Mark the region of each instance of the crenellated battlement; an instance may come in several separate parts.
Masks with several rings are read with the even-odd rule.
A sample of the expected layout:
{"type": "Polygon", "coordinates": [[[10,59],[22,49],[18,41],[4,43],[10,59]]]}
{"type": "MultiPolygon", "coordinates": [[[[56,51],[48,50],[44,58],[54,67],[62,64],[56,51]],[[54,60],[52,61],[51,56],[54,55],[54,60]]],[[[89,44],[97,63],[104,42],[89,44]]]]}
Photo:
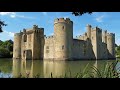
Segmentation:
{"type": "Polygon", "coordinates": [[[36,32],[34,33],[39,33],[44,32],[44,28],[38,28],[38,25],[33,25],[33,28],[27,29],[25,29],[24,27],[23,32],[20,33],[26,34],[30,34],[36,32]]]}
{"type": "Polygon", "coordinates": [[[107,35],[107,30],[103,30],[102,33],[102,35],[107,35]]]}
{"type": "Polygon", "coordinates": [[[33,29],[38,29],[38,25],[33,25],[33,29]]]}
{"type": "Polygon", "coordinates": [[[45,39],[51,39],[55,37],[53,36],[48,36],[46,37],[45,35],[45,39]]]}
{"type": "Polygon", "coordinates": [[[80,35],[76,36],[76,38],[78,38],[82,36],[83,35],[80,35]]]}
{"type": "Polygon", "coordinates": [[[107,33],[107,30],[104,30],[101,32],[106,33],[107,33]]]}
{"type": "Polygon", "coordinates": [[[115,33],[107,33],[107,37],[108,36],[114,37],[115,35],[115,33]]]}
{"type": "Polygon", "coordinates": [[[89,24],[85,25],[88,27],[93,27],[89,24]]]}
{"type": "Polygon", "coordinates": [[[64,19],[66,18],[58,18],[54,20],[54,24],[63,22],[66,23],[74,23],[68,18],[64,19]]]}
{"type": "Polygon", "coordinates": [[[23,34],[19,33],[15,33],[14,36],[21,36],[23,34]]]}
{"type": "Polygon", "coordinates": [[[99,31],[97,32],[102,33],[102,29],[96,26],[97,27],[92,28],[91,32],[92,31],[99,31]]]}
{"type": "Polygon", "coordinates": [[[45,29],[43,29],[37,29],[39,30],[34,30],[35,33],[40,33],[44,31],[41,31],[45,29]]]}

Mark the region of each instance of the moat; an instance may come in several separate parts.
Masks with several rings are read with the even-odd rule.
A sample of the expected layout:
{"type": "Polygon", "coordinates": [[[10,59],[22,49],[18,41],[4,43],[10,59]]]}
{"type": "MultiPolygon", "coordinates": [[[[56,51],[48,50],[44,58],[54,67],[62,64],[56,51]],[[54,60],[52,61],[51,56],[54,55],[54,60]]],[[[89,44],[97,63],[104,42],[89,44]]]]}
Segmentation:
{"type": "MultiPolygon", "coordinates": [[[[30,61],[32,60],[24,61],[19,60],[5,59],[0,59],[0,78],[18,77],[19,77],[21,73],[25,78],[28,73],[29,75],[29,77],[32,78],[38,75],[42,78],[49,78],[51,77],[51,73],[52,71],[52,76],[55,77],[59,77],[65,75],[66,72],[67,75],[71,75],[71,77],[76,75],[76,73],[78,73],[84,70],[84,69],[89,62],[89,68],[90,69],[91,69],[92,72],[92,68],[90,68],[92,66],[94,66],[98,68],[100,70],[102,70],[107,63],[108,62],[112,62],[115,60],[111,60],[107,61],[109,60],[92,61],[81,61],[83,60],[79,61],[44,61],[38,60],[30,61]]],[[[117,68],[120,67],[120,63],[118,63],[117,66],[117,68]]]]}

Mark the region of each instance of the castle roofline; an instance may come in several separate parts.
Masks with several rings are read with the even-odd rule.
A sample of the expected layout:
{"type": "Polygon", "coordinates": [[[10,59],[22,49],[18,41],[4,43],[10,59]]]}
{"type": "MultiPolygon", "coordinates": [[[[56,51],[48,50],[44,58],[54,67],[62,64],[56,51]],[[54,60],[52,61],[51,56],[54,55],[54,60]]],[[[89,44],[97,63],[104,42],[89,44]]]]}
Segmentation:
{"type": "Polygon", "coordinates": [[[71,23],[72,23],[74,22],[69,19],[71,18],[57,18],[54,20],[54,24],[62,22],[71,23]]]}
{"type": "Polygon", "coordinates": [[[93,27],[89,24],[85,25],[88,27],[93,27]]]}
{"type": "Polygon", "coordinates": [[[21,35],[21,33],[15,33],[14,36],[21,35]]]}
{"type": "Polygon", "coordinates": [[[115,33],[107,33],[107,36],[115,36],[115,33]]]}
{"type": "Polygon", "coordinates": [[[47,36],[44,37],[47,39],[55,38],[54,37],[54,35],[50,36],[45,37],[47,36]]]}

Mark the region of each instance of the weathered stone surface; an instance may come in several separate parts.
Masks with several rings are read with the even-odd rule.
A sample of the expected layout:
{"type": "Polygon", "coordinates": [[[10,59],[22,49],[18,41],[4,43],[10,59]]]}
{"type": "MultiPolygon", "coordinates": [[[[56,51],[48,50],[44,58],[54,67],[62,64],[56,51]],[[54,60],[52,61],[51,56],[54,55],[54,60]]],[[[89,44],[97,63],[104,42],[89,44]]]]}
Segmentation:
{"type": "Polygon", "coordinates": [[[82,35],[78,36],[74,40],[73,35],[73,23],[69,18],[63,19],[65,18],[59,18],[54,20],[54,34],[55,35],[46,37],[46,35],[44,35],[44,28],[40,28],[36,25],[33,25],[33,28],[29,29],[23,29],[23,32],[17,33],[15,34],[14,39],[14,49],[13,58],[30,59],[37,60],[41,60],[45,59],[50,60],[67,60],[84,59],[115,59],[115,34],[111,33],[107,33],[107,31],[103,31],[102,33],[102,29],[98,28],[99,27],[92,28],[92,26],[88,24],[86,28],[87,28],[87,32],[86,32],[82,35]]]}

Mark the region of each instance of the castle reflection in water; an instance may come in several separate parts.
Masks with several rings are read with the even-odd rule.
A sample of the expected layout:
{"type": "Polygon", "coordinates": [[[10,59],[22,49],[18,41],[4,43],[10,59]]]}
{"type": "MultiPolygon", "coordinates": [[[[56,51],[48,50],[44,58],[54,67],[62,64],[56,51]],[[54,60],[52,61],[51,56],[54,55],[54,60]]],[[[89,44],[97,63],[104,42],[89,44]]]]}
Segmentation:
{"type": "Polygon", "coordinates": [[[13,77],[19,77],[21,74],[24,78],[25,76],[26,78],[29,73],[29,78],[33,78],[38,75],[41,77],[39,78],[50,78],[51,76],[51,72],[52,74],[52,76],[55,77],[60,77],[65,75],[65,72],[69,77],[70,73],[72,77],[74,76],[85,68],[88,63],[90,64],[88,65],[90,66],[87,68],[92,70],[92,68],[88,68],[92,66],[96,66],[94,67],[102,69],[103,67],[104,69],[104,67],[107,62],[106,60],[98,61],[49,61],[49,60],[47,61],[43,60],[45,61],[39,60],[32,60],[34,61],[29,60],[25,61],[27,60],[13,60],[13,66],[12,71],[13,77]]]}

